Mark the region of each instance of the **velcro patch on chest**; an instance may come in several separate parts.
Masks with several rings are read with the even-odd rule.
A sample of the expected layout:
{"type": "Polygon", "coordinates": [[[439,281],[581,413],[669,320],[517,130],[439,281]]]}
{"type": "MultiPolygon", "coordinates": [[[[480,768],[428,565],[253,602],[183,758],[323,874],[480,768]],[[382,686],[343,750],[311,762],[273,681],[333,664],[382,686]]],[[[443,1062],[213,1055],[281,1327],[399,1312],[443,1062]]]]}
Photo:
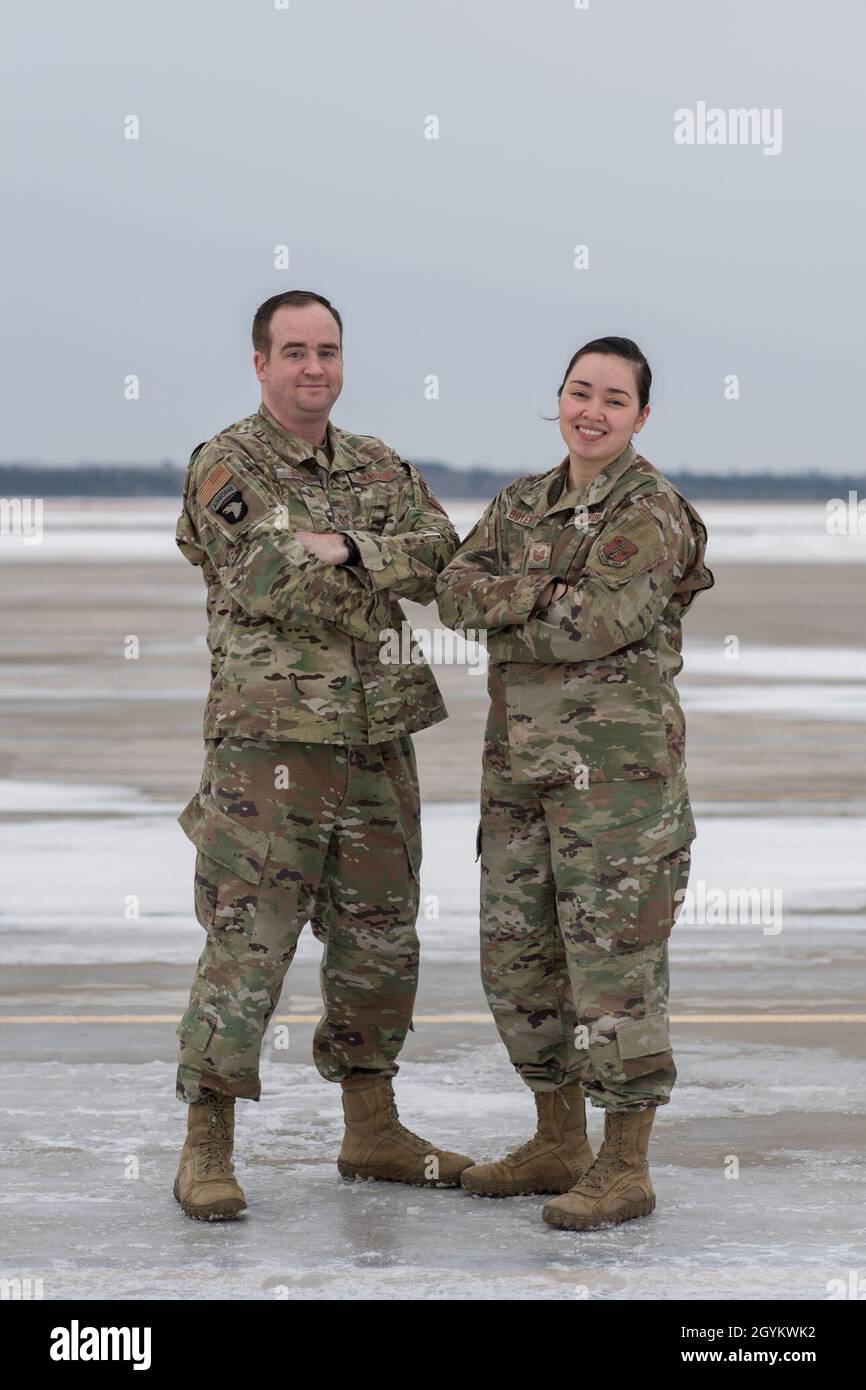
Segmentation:
{"type": "Polygon", "coordinates": [[[509,510],[507,514],[508,519],[522,525],[532,525],[539,519],[535,512],[521,509],[516,506],[512,506],[509,510]]]}
{"type": "Polygon", "coordinates": [[[296,468],[289,466],[277,466],[274,471],[277,478],[286,479],[303,483],[315,483],[317,480],[308,473],[296,468]]]}
{"type": "Polygon", "coordinates": [[[599,559],[601,563],[615,567],[625,566],[632,557],[638,554],[638,546],[626,536],[616,535],[604,544],[599,551],[599,559]]]}
{"type": "Polygon", "coordinates": [[[350,508],[338,505],[333,505],[331,509],[333,522],[336,528],[346,528],[351,525],[352,515],[350,508]]]}
{"type": "Polygon", "coordinates": [[[363,471],[359,478],[359,482],[363,483],[367,481],[386,482],[396,481],[402,478],[403,474],[401,469],[392,467],[390,468],[378,469],[368,468],[363,471]]]}
{"type": "Polygon", "coordinates": [[[545,568],[549,565],[552,549],[552,544],[548,542],[538,542],[531,545],[529,549],[529,555],[528,566],[530,569],[545,568]]]}
{"type": "Polygon", "coordinates": [[[604,511],[599,510],[590,512],[586,506],[580,505],[574,508],[572,523],[577,529],[584,529],[603,522],[605,515],[604,511]]]}

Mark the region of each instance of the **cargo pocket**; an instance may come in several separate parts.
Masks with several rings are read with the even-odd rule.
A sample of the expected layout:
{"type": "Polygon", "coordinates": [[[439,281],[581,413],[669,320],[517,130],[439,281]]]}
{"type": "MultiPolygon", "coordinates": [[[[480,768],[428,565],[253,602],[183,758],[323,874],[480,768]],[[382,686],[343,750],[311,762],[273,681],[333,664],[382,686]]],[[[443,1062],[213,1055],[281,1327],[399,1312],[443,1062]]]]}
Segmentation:
{"type": "Polygon", "coordinates": [[[627,1019],[618,1023],[615,1028],[617,1049],[622,1062],[622,1072],[629,1078],[640,1076],[657,1070],[664,1064],[661,1058],[671,1050],[671,1043],[668,1018],[662,1014],[654,1014],[638,1020],[627,1019]]]}
{"type": "Polygon", "coordinates": [[[210,933],[216,935],[238,932],[254,937],[261,882],[270,846],[270,835],[244,826],[223,812],[211,798],[195,796],[177,819],[197,850],[194,893],[197,920],[210,933]]]}
{"type": "Polygon", "coordinates": [[[593,929],[597,945],[611,954],[636,950],[669,937],[681,902],[681,894],[687,881],[690,864],[690,845],[697,832],[687,800],[674,808],[617,828],[597,833],[591,838],[596,880],[593,929]]]}
{"type": "Polygon", "coordinates": [[[181,1019],[175,1033],[184,1046],[200,1054],[205,1055],[219,1021],[217,1014],[212,1005],[198,1003],[190,1005],[181,1019]]]}

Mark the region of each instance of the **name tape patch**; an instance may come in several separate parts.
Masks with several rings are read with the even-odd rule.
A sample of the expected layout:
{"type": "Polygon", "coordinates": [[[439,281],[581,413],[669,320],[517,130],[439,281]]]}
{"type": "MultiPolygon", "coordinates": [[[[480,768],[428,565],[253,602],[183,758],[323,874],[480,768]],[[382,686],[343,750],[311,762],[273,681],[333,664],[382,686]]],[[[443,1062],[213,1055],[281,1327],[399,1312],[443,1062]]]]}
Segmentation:
{"type": "Polygon", "coordinates": [[[302,482],[310,483],[317,481],[311,475],[293,467],[289,466],[277,466],[274,471],[277,478],[286,478],[302,482]]]}
{"type": "Polygon", "coordinates": [[[387,469],[378,469],[366,468],[360,477],[358,482],[363,482],[367,480],[385,482],[399,480],[403,475],[401,470],[393,468],[387,469]]]}

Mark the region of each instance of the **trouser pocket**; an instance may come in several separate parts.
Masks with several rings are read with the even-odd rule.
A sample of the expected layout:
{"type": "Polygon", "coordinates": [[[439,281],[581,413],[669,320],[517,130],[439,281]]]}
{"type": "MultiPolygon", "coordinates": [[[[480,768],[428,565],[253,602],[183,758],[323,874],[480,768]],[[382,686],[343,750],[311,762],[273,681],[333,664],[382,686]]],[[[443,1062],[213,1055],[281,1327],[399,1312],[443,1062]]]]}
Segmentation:
{"type": "Polygon", "coordinates": [[[192,1002],[177,1025],[176,1034],[183,1044],[190,1049],[203,1055],[207,1054],[214,1033],[219,1023],[219,1018],[213,1006],[199,1002],[192,1002]]]}
{"type": "Polygon", "coordinates": [[[590,912],[593,935],[599,947],[612,954],[621,951],[635,951],[669,937],[680,905],[690,866],[690,845],[696,833],[688,801],[626,825],[597,833],[592,837],[592,855],[596,879],[594,899],[590,912]]]}
{"type": "Polygon", "coordinates": [[[272,866],[268,873],[271,835],[250,828],[223,812],[210,796],[195,796],[177,819],[197,849],[194,888],[196,918],[209,934],[227,942],[234,933],[237,941],[243,940],[251,951],[265,952],[275,947],[287,928],[295,925],[281,920],[295,899],[294,882],[287,883],[290,893],[279,893],[272,866]]]}
{"type": "Polygon", "coordinates": [[[662,804],[640,818],[601,830],[585,825],[580,828],[583,841],[562,842],[562,861],[557,867],[558,912],[566,946],[573,955],[590,963],[665,941],[671,932],[689,875],[691,842],[696,832],[688,801],[685,797],[673,803],[662,804]]]}
{"type": "MultiPolygon", "coordinates": [[[[658,1074],[659,1082],[666,1083],[668,1093],[676,1075],[672,1057],[669,1021],[665,1014],[654,1013],[640,1019],[623,1019],[616,1024],[614,1037],[590,1045],[589,1056],[594,1078],[603,1085],[624,1084],[623,1099],[629,1099],[628,1084],[638,1078],[658,1074]]],[[[635,1091],[632,1098],[637,1099],[639,1093],[635,1091]]]]}

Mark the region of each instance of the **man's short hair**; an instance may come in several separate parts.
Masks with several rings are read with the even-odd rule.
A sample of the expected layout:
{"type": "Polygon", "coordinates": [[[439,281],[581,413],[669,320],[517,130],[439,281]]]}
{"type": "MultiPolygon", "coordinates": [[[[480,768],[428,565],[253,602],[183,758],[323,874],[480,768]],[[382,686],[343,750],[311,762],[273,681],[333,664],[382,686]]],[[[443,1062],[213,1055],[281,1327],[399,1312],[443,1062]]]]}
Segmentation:
{"type": "Polygon", "coordinates": [[[252,329],[252,338],[254,349],[268,358],[272,346],[271,331],[271,320],[275,312],[282,307],[304,307],[312,303],[318,303],[330,312],[338,325],[341,347],[343,331],[342,319],[336,308],[324,297],[314,292],[298,290],[294,290],[273,296],[260,305],[255,314],[252,329]]]}

